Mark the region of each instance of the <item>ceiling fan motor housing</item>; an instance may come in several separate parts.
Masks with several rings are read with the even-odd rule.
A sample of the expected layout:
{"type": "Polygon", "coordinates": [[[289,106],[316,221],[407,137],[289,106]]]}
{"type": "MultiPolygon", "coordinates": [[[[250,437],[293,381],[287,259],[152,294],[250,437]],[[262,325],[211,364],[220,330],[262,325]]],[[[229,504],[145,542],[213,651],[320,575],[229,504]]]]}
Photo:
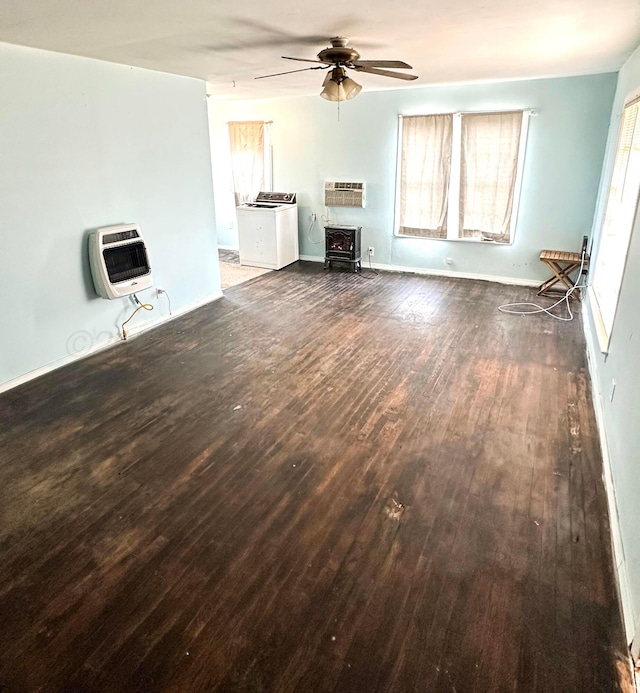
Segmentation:
{"type": "Polygon", "coordinates": [[[332,47],[320,51],[317,56],[320,61],[337,64],[347,64],[358,60],[360,55],[356,50],[348,46],[348,39],[341,37],[336,37],[331,40],[332,47]]]}

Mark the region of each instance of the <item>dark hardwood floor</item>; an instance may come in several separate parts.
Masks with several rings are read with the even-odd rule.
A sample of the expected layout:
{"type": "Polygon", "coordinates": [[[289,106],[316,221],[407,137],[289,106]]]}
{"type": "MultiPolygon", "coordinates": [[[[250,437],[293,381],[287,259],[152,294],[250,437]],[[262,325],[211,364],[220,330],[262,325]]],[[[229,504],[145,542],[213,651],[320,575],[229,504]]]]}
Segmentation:
{"type": "Polygon", "coordinates": [[[524,318],[498,313],[497,304],[532,298],[534,290],[480,282],[400,274],[356,275],[303,263],[230,289],[223,299],[118,346],[0,395],[0,691],[195,691],[282,692],[535,691],[546,693],[631,690],[614,583],[605,493],[579,322],[559,323],[542,316],[524,318]]]}

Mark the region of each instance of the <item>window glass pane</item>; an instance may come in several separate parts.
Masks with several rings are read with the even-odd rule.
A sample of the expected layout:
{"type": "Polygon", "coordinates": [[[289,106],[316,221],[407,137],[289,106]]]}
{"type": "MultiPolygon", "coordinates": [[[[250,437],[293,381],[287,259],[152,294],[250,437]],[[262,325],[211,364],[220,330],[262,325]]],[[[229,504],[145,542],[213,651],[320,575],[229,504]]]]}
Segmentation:
{"type": "Polygon", "coordinates": [[[450,175],[452,114],[436,115],[404,117],[402,121],[402,134],[400,172],[400,209],[398,233],[404,235],[446,238],[447,196],[450,175]]]}
{"type": "Polygon", "coordinates": [[[462,114],[461,135],[460,232],[460,237],[473,238],[487,237],[496,241],[509,242],[523,115],[522,111],[485,114],[462,114]]]}

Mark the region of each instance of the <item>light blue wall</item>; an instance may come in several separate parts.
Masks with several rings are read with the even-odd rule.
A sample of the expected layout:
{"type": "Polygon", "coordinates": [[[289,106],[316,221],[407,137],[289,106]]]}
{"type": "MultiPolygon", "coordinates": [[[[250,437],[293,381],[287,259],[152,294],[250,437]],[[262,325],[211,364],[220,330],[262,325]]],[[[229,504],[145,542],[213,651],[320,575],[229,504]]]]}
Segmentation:
{"type": "MultiPolygon", "coordinates": [[[[86,240],[89,229],[125,222],[137,222],[145,238],[152,263],[155,286],[167,289],[174,313],[217,294],[219,290],[212,183],[204,82],[103,62],[8,45],[0,43],[0,297],[0,385],[47,365],[65,362],[72,354],[118,337],[118,325],[131,310],[131,299],[109,301],[96,297],[88,270],[86,240]]],[[[140,296],[157,304],[155,312],[136,315],[133,325],[168,316],[167,303],[148,290],[140,296]]]]}
{"type": "MultiPolygon", "coordinates": [[[[621,549],[616,557],[618,562],[627,630],[630,638],[634,638],[634,651],[638,651],[640,631],[640,543],[638,539],[640,524],[640,264],[640,216],[636,215],[618,306],[607,355],[600,353],[590,303],[586,308],[588,319],[585,325],[594,375],[594,385],[601,407],[618,514],[621,549]],[[613,379],[616,383],[615,395],[611,402],[609,395],[613,379]]],[[[594,225],[595,242],[597,246],[611,175],[621,115],[625,104],[629,98],[640,93],[640,49],[638,49],[622,68],[619,74],[612,114],[607,150],[594,225]]]]}
{"type": "MultiPolygon", "coordinates": [[[[237,231],[228,227],[235,222],[228,163],[224,164],[228,149],[226,121],[249,119],[273,120],[274,189],[299,193],[301,254],[322,256],[322,246],[309,242],[309,213],[325,214],[322,195],[325,179],[366,181],[368,200],[366,210],[333,209],[330,214],[334,222],[363,225],[363,247],[374,246],[376,263],[399,266],[443,270],[448,256],[454,263],[446,268],[457,272],[541,281],[547,276],[537,257],[543,248],[579,249],[582,237],[591,228],[616,78],[615,73],[580,77],[369,92],[366,87],[355,100],[341,104],[339,122],[337,105],[316,96],[244,102],[211,102],[210,107],[213,156],[220,165],[214,173],[219,243],[237,247],[237,231]],[[536,108],[541,114],[531,118],[519,218],[514,245],[509,247],[471,243],[399,238],[393,236],[395,182],[398,114],[507,109],[536,108]]],[[[311,230],[312,240],[321,239],[323,227],[318,223],[311,230]]]]}

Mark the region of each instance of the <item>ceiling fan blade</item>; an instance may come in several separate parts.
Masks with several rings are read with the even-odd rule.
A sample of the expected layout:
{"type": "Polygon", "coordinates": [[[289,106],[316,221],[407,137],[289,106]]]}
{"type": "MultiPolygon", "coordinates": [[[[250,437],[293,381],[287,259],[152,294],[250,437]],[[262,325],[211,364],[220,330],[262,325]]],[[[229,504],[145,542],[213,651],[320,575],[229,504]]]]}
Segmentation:
{"type": "Polygon", "coordinates": [[[242,17],[242,19],[236,19],[231,21],[239,22],[244,30],[248,27],[254,28],[259,32],[270,36],[269,41],[271,45],[276,45],[276,41],[279,41],[279,46],[285,43],[290,44],[312,46],[316,46],[326,41],[326,35],[300,35],[296,33],[286,31],[284,28],[259,21],[259,20],[242,17]]]}
{"type": "Polygon", "coordinates": [[[372,67],[363,66],[365,67],[356,65],[352,68],[357,71],[366,73],[375,74],[382,76],[390,77],[409,81],[417,79],[419,77],[416,75],[410,75],[401,73],[397,73],[372,67]]]}
{"type": "Polygon", "coordinates": [[[266,75],[256,77],[253,79],[262,79],[271,77],[284,75],[304,71],[322,69],[327,69],[323,66],[319,66],[315,67],[311,67],[288,71],[277,73],[266,75]]]}
{"type": "Polygon", "coordinates": [[[288,31],[284,28],[272,25],[258,20],[245,17],[229,17],[224,32],[224,37],[217,40],[215,44],[203,46],[209,50],[218,52],[231,51],[237,52],[258,47],[268,47],[275,46],[279,47],[288,46],[292,51],[294,46],[315,46],[322,45],[326,40],[326,35],[301,35],[288,31]]]}
{"type": "Polygon", "coordinates": [[[280,56],[284,59],[287,59],[297,61],[325,64],[333,64],[326,61],[315,60],[298,58],[286,56],[280,56]]]}
{"type": "Polygon", "coordinates": [[[370,67],[387,68],[393,68],[412,69],[412,66],[402,61],[382,60],[355,60],[353,65],[360,66],[370,67]]]}

